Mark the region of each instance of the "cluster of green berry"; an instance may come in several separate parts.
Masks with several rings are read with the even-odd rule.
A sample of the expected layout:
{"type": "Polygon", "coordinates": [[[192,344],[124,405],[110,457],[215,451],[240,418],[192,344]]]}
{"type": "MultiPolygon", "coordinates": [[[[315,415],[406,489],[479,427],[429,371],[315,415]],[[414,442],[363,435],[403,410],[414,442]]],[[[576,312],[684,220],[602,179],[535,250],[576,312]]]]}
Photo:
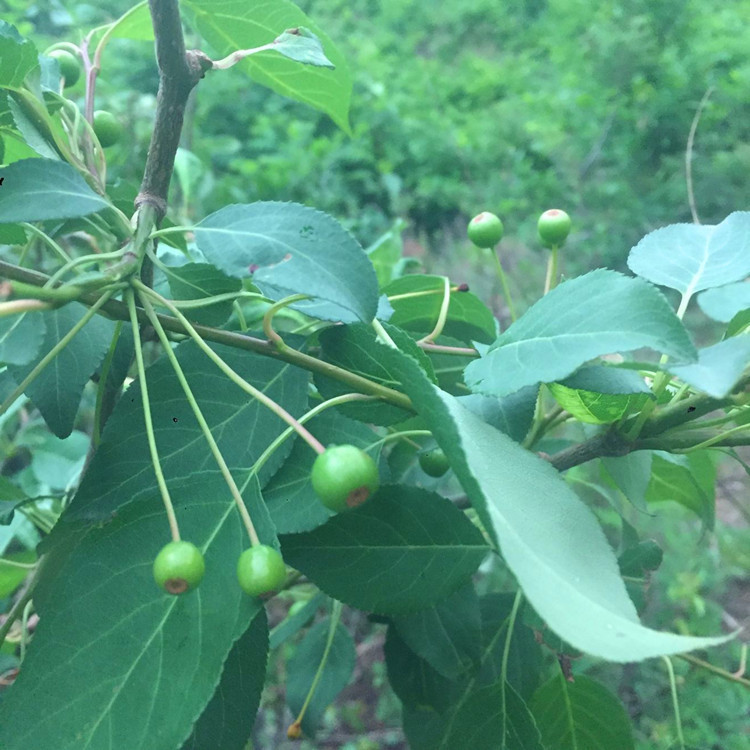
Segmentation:
{"type": "MultiPolygon", "coordinates": [[[[560,247],[567,238],[571,228],[571,218],[566,212],[559,209],[550,209],[541,214],[537,225],[539,237],[543,245],[548,248],[560,247]]],[[[498,216],[489,212],[482,212],[473,218],[469,223],[466,234],[473,244],[481,248],[491,248],[498,244],[503,237],[504,229],[502,222],[498,216]]]]}
{"type": "MultiPolygon", "coordinates": [[[[111,113],[105,110],[98,110],[94,112],[92,126],[95,134],[102,148],[107,148],[116,144],[122,138],[123,128],[118,119],[111,113]]],[[[56,60],[59,66],[64,88],[69,88],[75,85],[80,78],[81,68],[78,58],[69,51],[62,49],[57,49],[49,52],[48,56],[56,60]]]]}
{"type": "MultiPolygon", "coordinates": [[[[362,450],[352,445],[333,445],[318,455],[312,467],[311,480],[314,491],[325,506],[337,513],[361,505],[379,486],[378,470],[374,460],[362,450]]],[[[180,540],[170,542],[161,549],[153,562],[153,573],[156,583],[168,593],[176,595],[184,593],[198,586],[205,574],[205,562],[202,552],[191,542],[180,540]]],[[[241,589],[251,596],[260,596],[277,590],[286,580],[286,568],[281,554],[272,546],[257,544],[242,552],[237,563],[237,576],[241,589]]]]}

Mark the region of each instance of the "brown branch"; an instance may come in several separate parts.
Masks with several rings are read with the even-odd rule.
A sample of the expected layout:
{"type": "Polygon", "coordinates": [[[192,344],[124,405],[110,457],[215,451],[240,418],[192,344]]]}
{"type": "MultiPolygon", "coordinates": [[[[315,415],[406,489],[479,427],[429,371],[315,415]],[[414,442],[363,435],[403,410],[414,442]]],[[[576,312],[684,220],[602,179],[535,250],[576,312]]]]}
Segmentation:
{"type": "MultiPolygon", "coordinates": [[[[272,342],[239,333],[197,324],[192,325],[204,340],[250,351],[279,360],[328,377],[348,385],[355,391],[371,395],[407,410],[413,411],[413,407],[409,398],[403,393],[289,347],[279,350],[272,342]]],[[[37,286],[42,286],[49,278],[44,274],[0,261],[0,276],[19,280],[37,286]]],[[[126,305],[118,300],[110,299],[100,307],[100,311],[112,319],[129,321],[129,313],[126,305]]],[[[187,335],[187,332],[177,318],[162,314],[156,314],[166,331],[187,335]]],[[[78,301],[84,304],[92,305],[100,298],[100,292],[86,292],[79,297],[78,301]]],[[[149,320],[142,308],[137,308],[138,320],[148,326],[149,320]]]]}
{"type": "Polygon", "coordinates": [[[212,64],[206,55],[198,51],[186,52],[177,0],[149,0],[156,42],[156,54],[160,77],[157,98],[155,121],[142,183],[135,204],[137,208],[145,204],[152,206],[155,212],[157,226],[166,213],[168,189],[173,171],[176,152],[179,144],[187,102],[191,91],[212,64]]]}

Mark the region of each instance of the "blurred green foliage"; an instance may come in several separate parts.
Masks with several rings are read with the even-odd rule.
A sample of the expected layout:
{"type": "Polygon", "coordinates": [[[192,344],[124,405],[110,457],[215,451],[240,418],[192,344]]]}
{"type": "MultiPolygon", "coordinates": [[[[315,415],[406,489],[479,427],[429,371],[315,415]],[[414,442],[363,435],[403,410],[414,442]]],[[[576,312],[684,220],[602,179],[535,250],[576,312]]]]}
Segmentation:
{"type": "MultiPolygon", "coordinates": [[[[602,264],[618,267],[632,244],[657,225],[690,219],[685,178],[685,151],[690,126],[700,101],[710,87],[713,91],[698,128],[693,158],[696,201],[702,221],[713,224],[747,203],[746,176],[750,167],[750,33],[748,0],[607,0],[593,5],[583,0],[457,0],[436,4],[418,0],[302,0],[299,4],[336,41],[354,71],[353,139],[337,129],[328,118],[233,75],[213,74],[200,86],[185,144],[206,166],[206,174],[188,209],[194,219],[231,202],[273,199],[301,201],[344,219],[366,245],[400,217],[407,218],[411,232],[433,251],[462,238],[466,219],[481,210],[492,210],[505,219],[509,234],[523,245],[536,246],[535,225],[539,212],[554,205],[566,209],[575,221],[570,246],[579,260],[571,271],[602,264]]],[[[125,117],[132,133],[112,175],[136,182],[148,139],[156,76],[150,44],[118,42],[104,59],[101,92],[107,106],[125,117]]],[[[76,40],[79,32],[131,6],[130,2],[16,2],[0,2],[0,8],[39,33],[76,40]]]]}

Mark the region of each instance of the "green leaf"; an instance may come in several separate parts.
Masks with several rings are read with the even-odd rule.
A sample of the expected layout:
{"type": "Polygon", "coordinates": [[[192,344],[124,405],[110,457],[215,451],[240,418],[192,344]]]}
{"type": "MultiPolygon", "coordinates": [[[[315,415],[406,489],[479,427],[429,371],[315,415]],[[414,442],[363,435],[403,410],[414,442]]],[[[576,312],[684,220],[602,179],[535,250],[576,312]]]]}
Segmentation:
{"type": "Polygon", "coordinates": [[[107,201],[92,190],[76,170],[67,163],[46,159],[24,159],[0,168],[0,178],[4,179],[3,188],[3,200],[0,206],[0,223],[32,222],[53,219],[73,218],[88,215],[109,207],[107,201]]]}
{"type": "Polygon", "coordinates": [[[250,626],[234,645],[227,658],[220,681],[212,698],[198,720],[189,738],[180,750],[204,750],[210,746],[226,750],[244,750],[251,732],[260,701],[264,680],[268,655],[268,626],[265,612],[262,608],[253,619],[250,626]]]}
{"type": "MultiPolygon", "coordinates": [[[[69,515],[76,518],[103,519],[138,494],[153,490],[155,478],[146,438],[139,383],[135,381],[125,392],[107,423],[98,449],[88,468],[70,508],[69,515]]],[[[286,428],[287,424],[234,384],[190,341],[176,347],[175,352],[222,453],[236,481],[241,484],[249,469],[272,440],[286,428]]],[[[190,407],[166,357],[162,357],[146,371],[156,441],[168,486],[179,478],[213,469],[216,465],[190,407]]],[[[241,376],[298,416],[304,411],[307,401],[307,377],[303,370],[245,351],[215,344],[214,350],[241,376]]],[[[261,487],[279,467],[292,447],[288,440],[261,469],[259,476],[261,487]]]]}
{"type": "Polygon", "coordinates": [[[38,57],[35,45],[29,40],[22,37],[14,26],[0,19],[0,87],[17,88],[22,85],[25,77],[30,71],[38,65],[38,57]]]}
{"type": "Polygon", "coordinates": [[[304,64],[335,69],[335,65],[326,57],[320,40],[315,34],[305,27],[299,27],[285,31],[273,41],[273,49],[287,58],[304,64]]]}
{"type": "Polygon", "coordinates": [[[607,424],[618,420],[632,408],[642,406],[653,394],[643,379],[637,372],[605,366],[588,366],[580,369],[560,383],[549,384],[549,390],[560,406],[584,423],[607,424]]]}
{"type": "Polygon", "coordinates": [[[698,304],[704,313],[714,320],[727,323],[731,321],[734,316],[743,311],[750,309],[750,284],[744,281],[724,286],[707,290],[697,297],[698,304]]]}
{"type": "Polygon", "coordinates": [[[458,401],[465,407],[486,422],[518,442],[522,441],[530,428],[533,420],[535,407],[539,389],[537,385],[525,387],[514,393],[499,399],[475,394],[459,397],[458,401]]]}
{"type": "Polygon", "coordinates": [[[360,609],[386,614],[404,614],[428,607],[443,599],[468,580],[489,550],[479,530],[448,500],[434,493],[414,487],[393,485],[382,488],[362,506],[338,515],[311,532],[283,536],[282,549],[286,562],[301,571],[332,597],[360,609]]]}
{"type": "Polygon", "coordinates": [[[405,707],[415,709],[428,707],[440,713],[447,711],[458,694],[458,685],[442,675],[427,662],[412,651],[398,634],[394,626],[389,626],[387,633],[384,650],[389,683],[394,691],[405,707]]]}
{"type": "Polygon", "coordinates": [[[297,612],[293,615],[289,615],[271,631],[269,643],[271,649],[277,648],[307,625],[308,623],[324,603],[330,600],[322,593],[318,592],[297,612]]]}
{"type": "Polygon", "coordinates": [[[629,501],[637,508],[642,511],[647,511],[646,493],[650,480],[652,469],[652,451],[637,451],[621,457],[606,457],[601,459],[602,465],[606,473],[629,501]]]}
{"type": "Polygon", "coordinates": [[[631,250],[628,259],[628,267],[636,274],[654,283],[675,289],[684,295],[690,296],[694,293],[740,280],[750,274],[750,212],[734,212],[718,225],[676,224],[658,229],[647,235],[631,250]]]}
{"type": "Polygon", "coordinates": [[[335,67],[335,70],[303,65],[270,51],[251,55],[239,64],[255,81],[283,95],[327,113],[345,132],[350,133],[348,117],[352,87],[352,78],[344,57],[320,28],[289,0],[262,0],[249,5],[243,0],[186,0],[185,5],[193,12],[195,29],[217,50],[219,58],[235,51],[269,44],[286,29],[304,27],[319,37],[322,43],[325,55],[335,67]]]}
{"type": "Polygon", "coordinates": [[[139,3],[127,11],[107,30],[112,38],[124,38],[145,41],[152,41],[154,37],[153,25],[148,4],[144,3],[139,3]]]}
{"type": "Polygon", "coordinates": [[[529,602],[555,633],[587,653],[614,661],[627,662],[719,644],[727,638],[697,638],[654,631],[641,626],[619,574],[616,558],[595,518],[549,463],[523,448],[464,408],[456,399],[429,384],[414,361],[390,349],[391,367],[399,367],[410,398],[450,460],[457,476],[488,532],[497,540],[503,558],[519,582],[529,602]]]}
{"type": "MultiPolygon", "coordinates": [[[[325,361],[377,382],[392,389],[403,391],[400,381],[388,368],[380,353],[385,346],[378,338],[373,328],[365,323],[345,326],[333,326],[320,333],[319,337],[325,361]]],[[[380,425],[388,425],[403,421],[411,416],[409,411],[378,401],[368,403],[352,403],[337,407],[346,415],[364,422],[380,425]]],[[[382,325],[399,349],[415,358],[433,383],[435,378],[430,360],[411,338],[401,330],[389,324],[382,325]]],[[[351,392],[351,387],[333,379],[316,373],[314,381],[322,396],[326,399],[351,392]]]]}
{"type": "Polygon", "coordinates": [[[600,269],[561,284],[537,302],[499,337],[484,357],[469,364],[465,372],[466,383],[474,391],[501,396],[538,382],[558,381],[570,375],[583,364],[600,355],[646,347],[690,361],[696,358],[696,352],[684,327],[660,292],[642,280],[628,277],[607,269],[600,269]]]}
{"type": "Polygon", "coordinates": [[[0,475],[0,525],[9,525],[13,519],[15,508],[29,500],[25,493],[7,478],[0,475]]]}
{"type": "Polygon", "coordinates": [[[395,269],[402,257],[403,251],[403,243],[401,234],[407,223],[401,218],[394,220],[393,226],[366,248],[366,252],[376,271],[379,287],[385,287],[393,278],[395,269]]]}
{"type": "Polygon", "coordinates": [[[499,683],[474,690],[467,699],[461,702],[456,712],[451,718],[449,733],[440,744],[440,750],[464,750],[468,748],[475,750],[545,750],[535,720],[525,702],[508,684],[499,683]],[[503,692],[505,700],[505,716],[503,712],[503,692]]]}
{"type": "MultiPolygon", "coordinates": [[[[394,312],[389,321],[392,325],[423,335],[431,334],[438,319],[443,300],[444,278],[440,276],[420,275],[408,275],[395,280],[386,286],[382,291],[388,296],[394,312]],[[407,294],[416,296],[397,298],[407,294]]],[[[465,343],[477,342],[491,343],[497,337],[497,323],[491,311],[475,294],[468,292],[451,292],[447,317],[443,332],[465,343]]]]}
{"type": "Polygon", "coordinates": [[[708,529],[713,529],[715,517],[715,495],[716,467],[710,451],[704,450],[690,453],[686,455],[675,455],[659,451],[653,453],[651,478],[646,493],[647,503],[656,503],[672,501],[682,505],[697,515],[708,529]]]}
{"type": "MultiPolygon", "coordinates": [[[[39,410],[53,433],[60,438],[66,438],[72,431],[85,385],[105,356],[111,340],[114,328],[113,322],[100,316],[94,316],[74,337],[62,351],[49,363],[41,373],[26,389],[25,393],[39,410]]],[[[81,320],[88,310],[86,306],[76,302],[44,313],[45,331],[40,360],[81,320]]],[[[23,365],[14,365],[8,369],[16,382],[21,383],[36,365],[37,360],[23,365]]]]}
{"type": "MultiPolygon", "coordinates": [[[[9,750],[50,747],[60,750],[103,750],[115,747],[150,750],[179,747],[210,700],[232,646],[259,613],[261,602],[243,594],[236,580],[236,560],[247,543],[239,514],[223,487],[223,479],[216,470],[188,478],[173,487],[183,537],[199,545],[206,559],[206,575],[199,588],[176,598],[159,590],[152,577],[153,558],[169,537],[166,517],[154,487],[150,495],[121,509],[109,523],[93,527],[74,522],[60,523],[47,541],[48,557],[34,600],[41,620],[24,662],[24,670],[0,706],[0,746],[9,750]]],[[[258,529],[262,539],[269,543],[268,529],[258,529]]],[[[247,497],[254,511],[258,501],[247,497]]]]}
{"type": "Polygon", "coordinates": [[[659,568],[663,559],[663,550],[655,540],[650,539],[641,541],[634,545],[625,549],[618,558],[618,564],[622,575],[633,577],[643,577],[659,568]]]}
{"type": "Polygon", "coordinates": [[[560,673],[539,688],[531,702],[530,707],[542,736],[543,741],[548,747],[560,750],[635,750],[630,721],[620,701],[599,683],[585,676],[576,676],[574,682],[569,684],[560,673]]]}
{"type": "MultiPolygon", "coordinates": [[[[171,267],[167,277],[173,300],[202,299],[221,294],[239,292],[243,283],[238,279],[228,277],[211,264],[205,263],[189,263],[176,267],[171,267]]],[[[183,310],[184,314],[191,320],[204,325],[217,327],[223,325],[232,314],[232,301],[229,300],[206,307],[183,310]]]]}
{"type": "Polygon", "coordinates": [[[44,340],[46,331],[46,315],[38,313],[23,313],[11,316],[0,316],[0,362],[11,365],[24,365],[36,358],[44,340]]]}
{"type": "Polygon", "coordinates": [[[28,92],[20,92],[16,95],[8,94],[8,101],[9,108],[13,116],[14,123],[26,142],[36,153],[45,158],[60,161],[60,155],[55,145],[54,138],[51,131],[51,122],[45,108],[33,106],[32,97],[28,92]]]}
{"type": "Polygon", "coordinates": [[[203,219],[195,228],[196,244],[208,260],[231,277],[251,279],[264,295],[276,300],[295,294],[306,294],[315,299],[296,303],[290,306],[314,317],[345,322],[370,321],[374,318],[378,303],[377,279],[371,263],[355,239],[330,216],[301,204],[270,201],[227,206],[203,219]]]}
{"type": "Polygon", "coordinates": [[[31,470],[38,481],[54,490],[65,490],[77,479],[83,467],[90,444],[90,439],[88,435],[79,431],[73,431],[66,439],[61,439],[45,431],[40,441],[36,441],[31,448],[31,470]]]}
{"type": "MultiPolygon", "coordinates": [[[[264,489],[264,498],[273,521],[279,533],[293,533],[311,530],[327,521],[333,514],[321,502],[313,490],[310,480],[312,466],[317,456],[304,441],[297,439],[287,460],[264,489]]],[[[378,439],[377,435],[365,425],[338,414],[336,410],[328,409],[306,424],[312,433],[324,444],[351,444],[364,449],[378,439]]],[[[373,457],[377,460],[378,452],[373,452],[373,457]]]]}
{"type": "MultiPolygon", "coordinates": [[[[302,721],[302,728],[306,735],[313,736],[326,709],[349,682],[356,662],[356,654],[353,641],[347,629],[339,622],[336,626],[327,660],[323,669],[322,675],[302,721]]],[[[292,713],[295,717],[301,709],[319,666],[325,649],[331,622],[330,618],[325,618],[317,623],[310,629],[296,649],[287,666],[286,699],[292,713]]]]}
{"type": "Polygon", "coordinates": [[[698,362],[684,365],[677,364],[668,366],[667,370],[694,388],[716,398],[723,398],[730,394],[742,376],[750,361],[750,335],[745,334],[732,337],[711,346],[698,350],[698,362]]]}
{"type": "Polygon", "coordinates": [[[529,699],[539,684],[543,661],[541,648],[532,630],[521,621],[526,605],[522,605],[515,623],[508,653],[507,673],[503,675],[502,666],[509,619],[515,597],[511,594],[489,593],[480,598],[482,662],[478,678],[478,685],[491,685],[505,677],[509,685],[524,699],[529,699]]]}
{"type": "Polygon", "coordinates": [[[421,610],[413,614],[394,618],[393,623],[399,635],[410,648],[445,677],[454,679],[467,672],[480,658],[481,644],[481,628],[479,602],[473,584],[469,583],[429,609],[421,610]]]}

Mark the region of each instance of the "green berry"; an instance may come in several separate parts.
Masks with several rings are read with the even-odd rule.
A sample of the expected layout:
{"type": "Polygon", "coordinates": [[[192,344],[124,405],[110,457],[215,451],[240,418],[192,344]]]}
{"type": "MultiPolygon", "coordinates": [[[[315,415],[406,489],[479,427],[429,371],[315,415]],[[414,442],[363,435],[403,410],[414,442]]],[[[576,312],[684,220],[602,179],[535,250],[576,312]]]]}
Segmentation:
{"type": "Polygon", "coordinates": [[[561,246],[565,241],[569,234],[571,227],[571,220],[569,216],[566,212],[559,209],[551,209],[544,212],[540,217],[538,221],[538,231],[540,239],[543,245],[548,248],[561,246]]]}
{"type": "Polygon", "coordinates": [[[432,477],[440,477],[444,475],[450,467],[447,457],[443,450],[439,448],[435,448],[425,451],[419,454],[419,462],[420,466],[425,473],[432,477]]]}
{"type": "Polygon", "coordinates": [[[311,474],[312,487],[323,504],[331,510],[338,512],[361,505],[379,487],[379,479],[377,467],[373,459],[361,449],[354,446],[345,444],[330,446],[315,459],[311,474]]]}
{"type": "Polygon", "coordinates": [[[473,218],[469,223],[467,229],[467,233],[468,237],[473,244],[481,248],[491,248],[498,244],[503,237],[504,229],[502,222],[496,215],[489,212],[482,212],[473,218]]]}
{"type": "Polygon", "coordinates": [[[107,148],[117,143],[121,139],[123,128],[119,121],[112,113],[102,110],[94,111],[93,124],[93,129],[102,148],[107,148]]]}
{"type": "Polygon", "coordinates": [[[252,596],[259,596],[276,590],[283,584],[286,578],[286,568],[281,554],[272,547],[265,545],[256,545],[244,551],[239,557],[237,565],[237,575],[240,586],[244,592],[252,596]]]}
{"type": "Polygon", "coordinates": [[[170,542],[162,548],[156,557],[153,564],[153,573],[156,583],[168,593],[176,595],[181,594],[197,586],[201,581],[205,572],[205,564],[203,556],[199,549],[192,543],[183,540],[170,542]]]}
{"type": "Polygon", "coordinates": [[[48,56],[57,60],[62,78],[64,79],[64,88],[68,88],[74,85],[78,80],[80,76],[81,70],[80,64],[76,56],[65,50],[61,49],[51,51],[48,56]]]}

